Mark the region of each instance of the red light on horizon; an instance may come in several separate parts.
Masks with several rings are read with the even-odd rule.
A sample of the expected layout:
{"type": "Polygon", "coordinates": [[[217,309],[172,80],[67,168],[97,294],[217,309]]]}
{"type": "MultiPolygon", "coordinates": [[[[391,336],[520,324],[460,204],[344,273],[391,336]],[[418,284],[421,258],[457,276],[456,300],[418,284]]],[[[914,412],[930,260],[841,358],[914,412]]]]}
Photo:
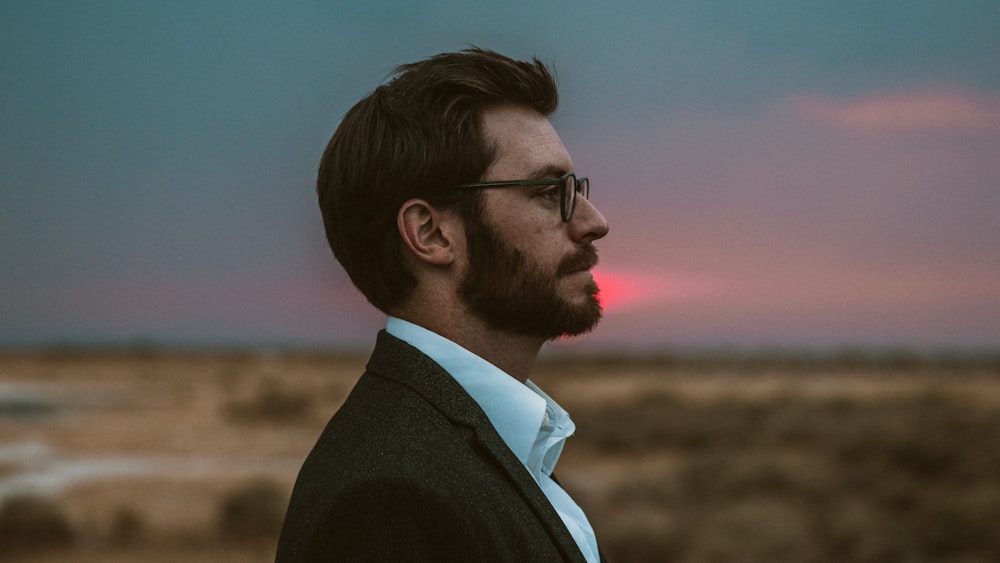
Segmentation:
{"type": "Polygon", "coordinates": [[[598,297],[605,311],[610,312],[662,302],[697,298],[718,292],[719,284],[703,278],[683,278],[679,276],[656,275],[645,272],[609,271],[601,269],[596,269],[592,272],[600,290],[598,297]]]}

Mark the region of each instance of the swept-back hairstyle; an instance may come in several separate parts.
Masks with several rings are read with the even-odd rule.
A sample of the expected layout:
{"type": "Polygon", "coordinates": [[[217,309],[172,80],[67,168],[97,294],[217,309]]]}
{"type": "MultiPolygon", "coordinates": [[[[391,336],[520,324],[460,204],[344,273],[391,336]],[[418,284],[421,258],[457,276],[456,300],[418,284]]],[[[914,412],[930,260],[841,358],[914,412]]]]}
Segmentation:
{"type": "Polygon", "coordinates": [[[558,103],[557,87],[550,71],[536,58],[529,61],[517,61],[491,51],[474,47],[455,53],[446,53],[396,68],[389,80],[357,103],[346,114],[323,154],[319,169],[317,191],[329,246],[356,286],[374,306],[385,312],[403,303],[417,283],[404,261],[395,219],[401,204],[412,197],[422,197],[437,205],[455,207],[467,221],[478,211],[479,193],[475,190],[435,193],[440,187],[481,180],[493,159],[495,149],[483,133],[482,112],[501,105],[525,106],[547,116],[554,112],[558,103]]]}

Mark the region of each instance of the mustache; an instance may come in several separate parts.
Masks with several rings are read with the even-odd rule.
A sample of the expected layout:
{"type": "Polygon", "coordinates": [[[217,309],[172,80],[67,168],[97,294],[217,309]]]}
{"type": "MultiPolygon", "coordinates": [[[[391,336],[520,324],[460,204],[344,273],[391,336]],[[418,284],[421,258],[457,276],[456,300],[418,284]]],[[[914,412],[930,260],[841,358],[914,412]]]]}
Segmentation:
{"type": "Polygon", "coordinates": [[[599,260],[596,248],[589,244],[582,247],[580,251],[565,257],[560,263],[557,270],[557,275],[562,276],[569,275],[581,271],[590,269],[597,265],[599,260]]]}

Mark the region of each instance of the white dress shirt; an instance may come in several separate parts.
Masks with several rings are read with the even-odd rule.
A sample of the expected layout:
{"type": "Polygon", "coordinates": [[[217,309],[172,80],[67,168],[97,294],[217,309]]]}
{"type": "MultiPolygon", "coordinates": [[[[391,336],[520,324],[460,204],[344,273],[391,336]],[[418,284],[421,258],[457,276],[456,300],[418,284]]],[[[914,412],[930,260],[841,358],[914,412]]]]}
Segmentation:
{"type": "Polygon", "coordinates": [[[594,532],[584,513],[572,499],[551,477],[566,440],[576,429],[567,412],[529,380],[524,384],[487,361],[446,338],[412,323],[390,316],[386,328],[388,333],[412,345],[444,368],[481,407],[502,439],[531,474],[566,526],[588,561],[598,563],[599,555],[594,532]]]}

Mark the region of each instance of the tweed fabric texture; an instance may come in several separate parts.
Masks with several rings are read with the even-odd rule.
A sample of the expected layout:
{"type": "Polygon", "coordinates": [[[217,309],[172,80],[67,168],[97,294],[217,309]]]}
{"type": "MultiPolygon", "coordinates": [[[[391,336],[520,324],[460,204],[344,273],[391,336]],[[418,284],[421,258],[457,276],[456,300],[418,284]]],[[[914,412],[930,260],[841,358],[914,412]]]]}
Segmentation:
{"type": "Polygon", "coordinates": [[[298,474],[276,555],[276,563],[327,561],[474,561],[501,562],[560,561],[585,563],[578,547],[535,481],[503,441],[474,400],[435,362],[408,344],[381,331],[366,370],[343,405],[328,424],[298,474]]]}

